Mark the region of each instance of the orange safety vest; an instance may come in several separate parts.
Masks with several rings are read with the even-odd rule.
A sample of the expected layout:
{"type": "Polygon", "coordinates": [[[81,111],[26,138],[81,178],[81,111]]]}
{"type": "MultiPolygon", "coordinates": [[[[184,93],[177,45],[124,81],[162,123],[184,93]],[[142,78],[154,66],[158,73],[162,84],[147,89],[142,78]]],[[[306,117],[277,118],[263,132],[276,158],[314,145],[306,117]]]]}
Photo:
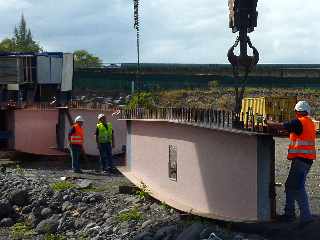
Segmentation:
{"type": "Polygon", "coordinates": [[[305,116],[298,118],[302,125],[303,129],[302,134],[298,136],[294,133],[290,133],[290,138],[289,136],[290,143],[288,149],[288,154],[287,158],[289,159],[300,158],[298,157],[313,160],[317,159],[316,158],[316,151],[315,147],[316,133],[315,126],[313,122],[309,117],[305,116]]]}
{"type": "Polygon", "coordinates": [[[70,144],[77,145],[83,145],[84,141],[84,131],[82,127],[78,124],[74,124],[73,126],[75,130],[75,131],[72,135],[71,133],[70,140],[70,144]]]}

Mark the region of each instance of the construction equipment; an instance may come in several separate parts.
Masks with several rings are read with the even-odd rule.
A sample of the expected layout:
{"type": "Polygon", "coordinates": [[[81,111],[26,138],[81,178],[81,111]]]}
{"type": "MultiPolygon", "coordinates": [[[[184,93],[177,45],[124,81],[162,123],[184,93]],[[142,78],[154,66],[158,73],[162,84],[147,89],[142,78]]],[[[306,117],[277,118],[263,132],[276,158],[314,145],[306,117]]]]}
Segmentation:
{"type": "Polygon", "coordinates": [[[259,122],[259,118],[263,118],[263,121],[268,120],[276,122],[282,122],[292,120],[295,116],[294,108],[297,101],[296,95],[291,97],[262,97],[244,98],[242,101],[242,107],[241,112],[244,116],[244,121],[247,121],[247,113],[255,114],[256,118],[255,119],[256,123],[259,122]]]}
{"type": "Polygon", "coordinates": [[[266,132],[270,132],[279,135],[277,134],[283,135],[276,129],[268,129],[271,127],[267,125],[267,121],[271,121],[273,122],[280,123],[292,120],[295,116],[294,108],[297,101],[297,96],[291,96],[289,97],[262,97],[244,98],[242,101],[241,118],[243,121],[246,128],[258,129],[261,128],[266,132]]]}
{"type": "Polygon", "coordinates": [[[257,20],[258,12],[256,11],[257,5],[258,0],[228,0],[229,10],[229,27],[231,28],[233,33],[240,32],[234,44],[228,51],[228,59],[231,64],[233,68],[233,72],[235,83],[235,108],[234,110],[238,116],[237,115],[236,121],[240,122],[240,113],[242,100],[244,95],[244,91],[247,83],[248,75],[257,64],[259,61],[259,54],[258,50],[254,47],[248,35],[250,33],[254,31],[254,29],[257,25],[257,20]],[[240,56],[235,55],[234,50],[240,44],[240,56]],[[248,47],[252,49],[254,55],[250,56],[248,55],[248,47]],[[243,76],[239,76],[241,72],[243,76]]]}

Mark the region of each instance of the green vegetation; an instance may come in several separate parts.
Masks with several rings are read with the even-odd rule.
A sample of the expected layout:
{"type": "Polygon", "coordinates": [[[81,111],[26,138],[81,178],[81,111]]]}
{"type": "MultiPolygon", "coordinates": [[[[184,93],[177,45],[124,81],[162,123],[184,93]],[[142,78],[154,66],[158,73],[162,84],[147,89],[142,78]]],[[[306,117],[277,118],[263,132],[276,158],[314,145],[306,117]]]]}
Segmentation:
{"type": "Polygon", "coordinates": [[[81,233],[78,237],[79,240],[89,240],[89,238],[83,233],[81,233]]]}
{"type": "Polygon", "coordinates": [[[97,67],[101,67],[103,66],[102,61],[100,58],[93,55],[88,52],[89,51],[83,50],[78,50],[73,53],[74,54],[75,68],[80,68],[97,67]]]}
{"type": "Polygon", "coordinates": [[[161,208],[165,210],[170,210],[171,209],[170,206],[167,205],[165,201],[162,201],[160,205],[161,208]]]}
{"type": "Polygon", "coordinates": [[[25,171],[18,163],[16,166],[16,171],[19,175],[24,176],[25,175],[25,171]]]}
{"type": "Polygon", "coordinates": [[[24,15],[22,15],[21,18],[19,25],[14,28],[14,37],[12,38],[7,38],[3,39],[0,43],[0,51],[7,52],[40,52],[43,50],[41,46],[37,42],[33,40],[33,37],[30,29],[28,27],[27,29],[27,24],[24,15]]]}
{"type": "Polygon", "coordinates": [[[33,236],[36,234],[34,230],[29,226],[28,226],[24,223],[16,223],[15,225],[10,228],[10,238],[14,240],[27,239],[32,239],[32,235],[33,236]]]}
{"type": "Polygon", "coordinates": [[[209,88],[211,89],[215,88],[219,88],[220,86],[219,81],[217,80],[213,80],[215,81],[210,81],[208,84],[209,88]]]}
{"type": "Polygon", "coordinates": [[[136,194],[140,199],[144,201],[145,200],[150,197],[150,191],[148,187],[145,183],[141,181],[139,188],[136,192],[136,194]]]}
{"type": "Polygon", "coordinates": [[[44,238],[44,240],[66,240],[68,239],[64,236],[59,234],[46,234],[44,238]]]}
{"type": "Polygon", "coordinates": [[[152,93],[146,92],[142,92],[134,94],[131,99],[127,105],[127,109],[143,108],[147,109],[151,109],[155,108],[155,97],[152,93]]]}
{"type": "Polygon", "coordinates": [[[143,216],[141,212],[139,212],[139,211],[136,207],[132,209],[130,209],[130,210],[126,212],[120,213],[117,215],[117,220],[120,222],[126,222],[132,220],[137,220],[135,221],[142,220],[143,218],[143,216]]]}
{"type": "Polygon", "coordinates": [[[53,190],[56,191],[63,191],[68,189],[72,189],[77,187],[76,185],[70,182],[66,181],[61,181],[54,183],[50,185],[53,190]]]}

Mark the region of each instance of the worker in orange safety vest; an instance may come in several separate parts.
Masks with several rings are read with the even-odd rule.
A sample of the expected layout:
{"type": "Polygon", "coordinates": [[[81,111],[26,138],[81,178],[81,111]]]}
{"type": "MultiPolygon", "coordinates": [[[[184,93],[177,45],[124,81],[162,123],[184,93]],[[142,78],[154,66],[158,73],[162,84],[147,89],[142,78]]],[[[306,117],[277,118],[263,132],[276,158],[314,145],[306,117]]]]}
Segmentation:
{"type": "Polygon", "coordinates": [[[287,159],[291,161],[291,166],[285,185],[286,201],[284,210],[284,214],[278,217],[279,220],[289,222],[295,220],[295,201],[297,201],[300,211],[300,222],[299,227],[304,227],[313,220],[310,211],[308,196],[305,187],[306,177],[316,157],[316,149],[315,145],[316,137],[316,131],[314,123],[310,117],[310,113],[311,109],[307,101],[300,101],[295,105],[295,109],[296,118],[290,122],[283,124],[284,129],[290,132],[287,159]]]}
{"type": "Polygon", "coordinates": [[[83,126],[84,120],[81,116],[77,116],[75,119],[74,124],[71,128],[69,132],[68,138],[69,140],[70,149],[72,161],[72,168],[75,173],[83,173],[80,169],[80,165],[79,161],[81,153],[84,152],[83,146],[84,142],[84,131],[83,126]]]}

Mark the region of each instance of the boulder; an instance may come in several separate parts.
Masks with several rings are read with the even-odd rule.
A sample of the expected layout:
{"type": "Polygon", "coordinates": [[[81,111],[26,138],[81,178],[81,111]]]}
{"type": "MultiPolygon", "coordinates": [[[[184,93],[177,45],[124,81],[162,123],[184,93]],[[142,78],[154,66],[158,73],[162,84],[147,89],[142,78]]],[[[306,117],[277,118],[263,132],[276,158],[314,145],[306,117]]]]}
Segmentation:
{"type": "Polygon", "coordinates": [[[23,206],[27,205],[29,200],[28,191],[25,189],[14,190],[10,195],[10,203],[13,205],[23,206]]]}
{"type": "Polygon", "coordinates": [[[59,217],[58,215],[54,215],[48,219],[42,221],[37,225],[36,230],[39,234],[52,234],[56,233],[59,223],[59,217]]]}

